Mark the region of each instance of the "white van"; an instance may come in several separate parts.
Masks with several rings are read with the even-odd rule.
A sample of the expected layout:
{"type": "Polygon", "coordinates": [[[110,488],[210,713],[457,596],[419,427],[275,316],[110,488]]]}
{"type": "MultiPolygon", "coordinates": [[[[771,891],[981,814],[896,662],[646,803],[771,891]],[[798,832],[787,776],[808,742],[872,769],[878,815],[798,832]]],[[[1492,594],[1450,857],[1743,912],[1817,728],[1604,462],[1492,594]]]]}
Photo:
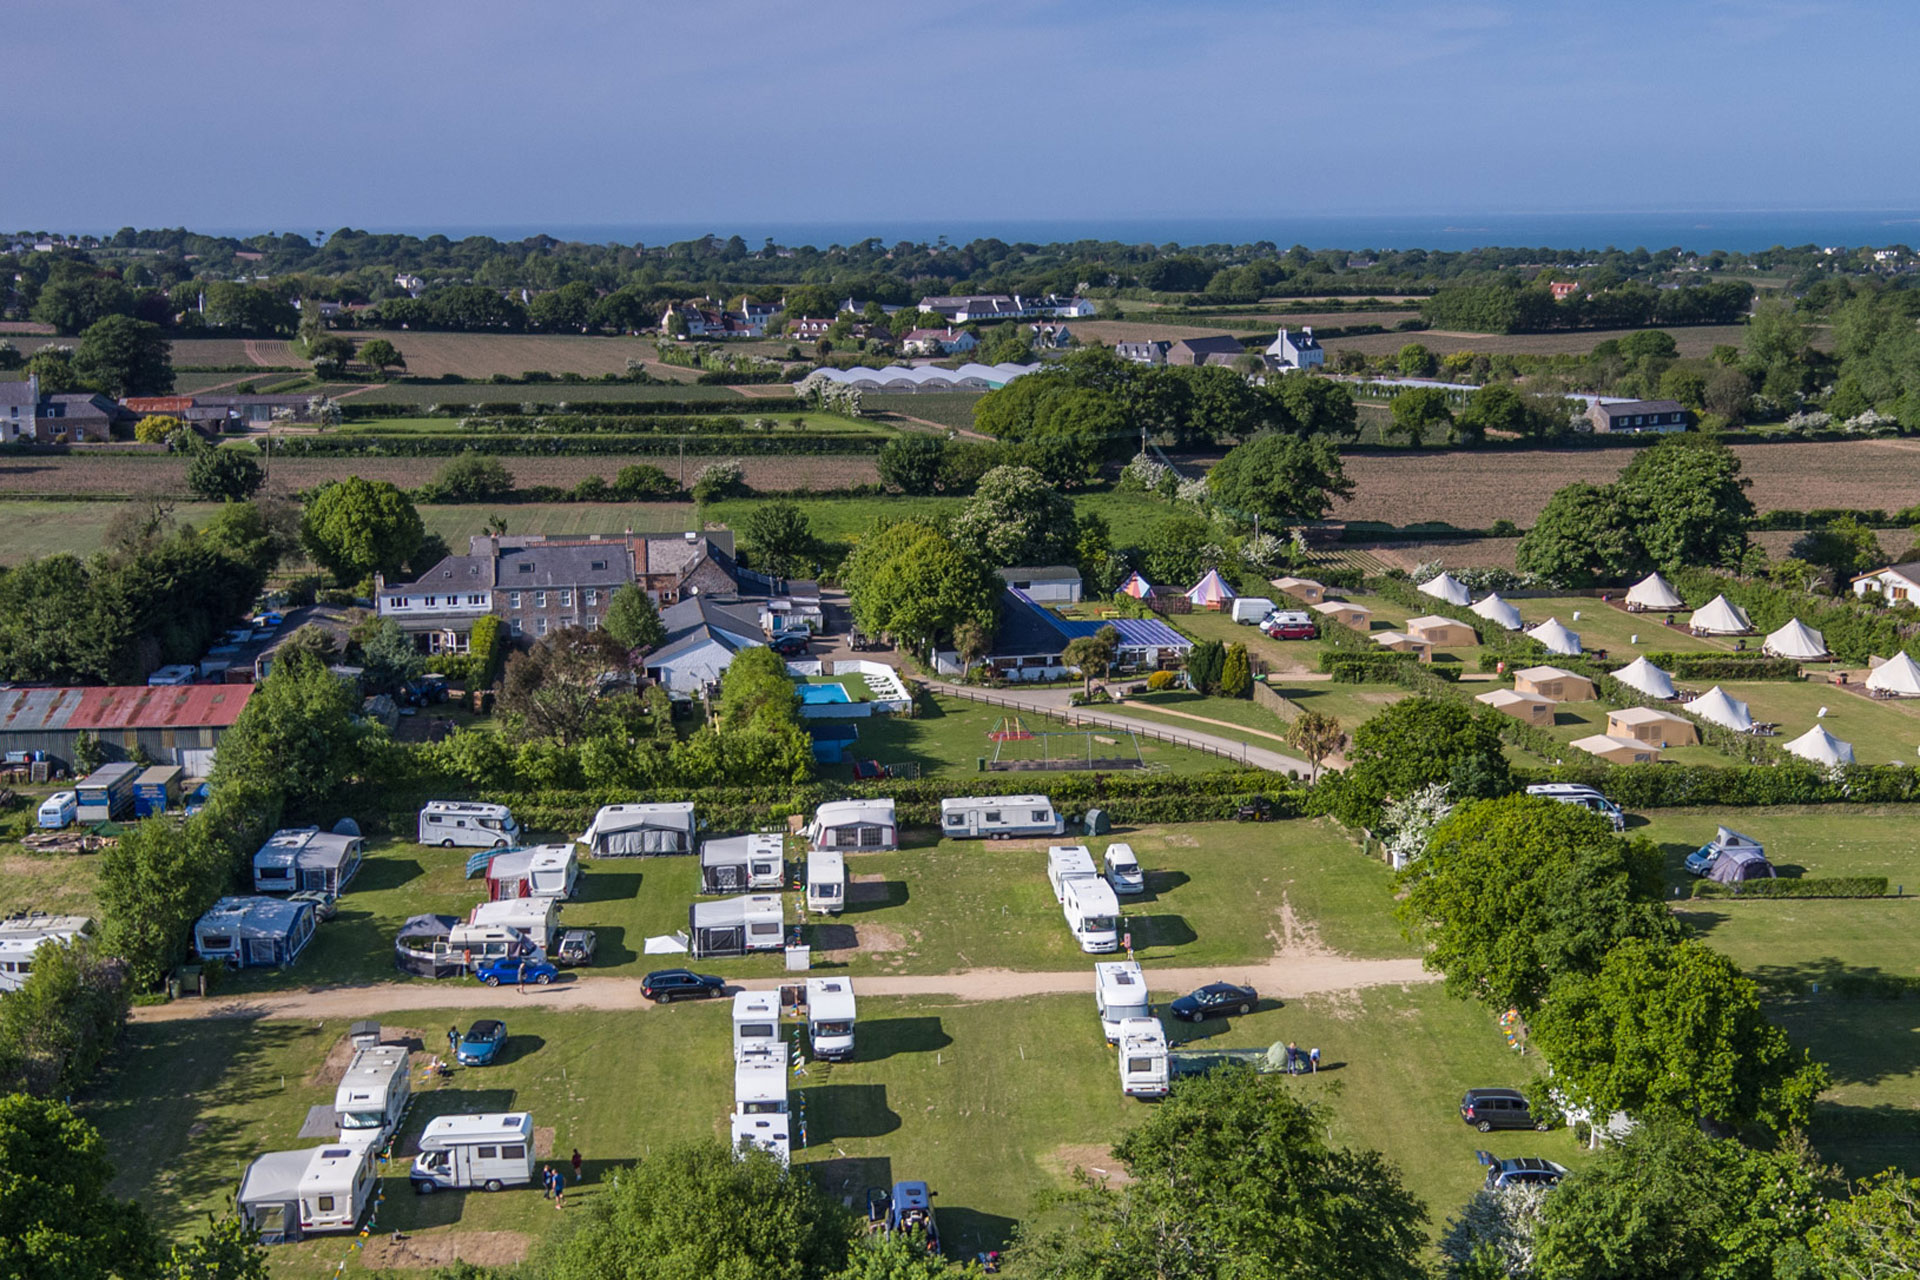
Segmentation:
{"type": "Polygon", "coordinates": [[[1231,607],[1231,616],[1234,623],[1247,624],[1259,624],[1275,610],[1274,602],[1270,599],[1262,597],[1239,597],[1233,600],[1231,607]]]}
{"type": "Polygon", "coordinates": [[[424,845],[503,848],[520,843],[521,829],[508,807],[500,804],[453,801],[431,801],[419,812],[417,842],[424,845]]]}
{"type": "Polygon", "coordinates": [[[810,1047],[815,1057],[833,1061],[850,1059],[853,1054],[856,1017],[856,1002],[851,979],[842,977],[808,979],[806,983],[806,1015],[810,1047]]]}
{"type": "Polygon", "coordinates": [[[791,1147],[788,1099],[788,1061],[785,1045],[779,1045],[774,1053],[762,1054],[737,1062],[735,1073],[735,1107],[730,1119],[731,1134],[736,1154],[746,1145],[757,1146],[770,1152],[783,1164],[789,1163],[791,1147]]]}
{"type": "Polygon", "coordinates": [[[1099,876],[1090,851],[1086,845],[1053,845],[1048,850],[1047,875],[1057,901],[1064,903],[1069,880],[1084,878],[1091,879],[1099,876]]]}
{"type": "Polygon", "coordinates": [[[1170,1088],[1170,1061],[1164,1028],[1157,1018],[1128,1018],[1121,1026],[1117,1040],[1119,1073],[1124,1095],[1141,1098],[1159,1098],[1167,1095],[1170,1088]]]}
{"type": "Polygon", "coordinates": [[[300,1222],[302,1233],[354,1232],[376,1186],[375,1151],[371,1146],[331,1145],[315,1149],[297,1188],[300,1222]]]}
{"type": "Polygon", "coordinates": [[[1561,803],[1576,805],[1597,813],[1608,819],[1617,833],[1625,830],[1625,813],[1595,788],[1584,784],[1561,783],[1529,784],[1525,790],[1528,795],[1551,799],[1561,803]]]}
{"type": "Polygon", "coordinates": [[[71,790],[56,792],[44,800],[38,808],[37,826],[47,829],[63,829],[74,821],[77,815],[78,805],[77,793],[71,790]]]}
{"type": "Polygon", "coordinates": [[[1056,836],[1065,834],[1065,822],[1048,797],[1036,795],[952,798],[941,801],[941,833],[948,838],[995,838],[1056,836]]]}
{"type": "Polygon", "coordinates": [[[1062,906],[1065,919],[1083,951],[1089,953],[1104,953],[1119,950],[1119,904],[1111,886],[1096,876],[1074,877],[1067,881],[1062,906]]]}
{"type": "Polygon", "coordinates": [[[1129,844],[1122,842],[1115,842],[1106,849],[1103,858],[1104,875],[1116,894],[1128,896],[1141,894],[1145,892],[1144,874],[1139,862],[1129,844]]]}
{"type": "Polygon", "coordinates": [[[1150,1005],[1147,987],[1141,967],[1135,960],[1099,962],[1095,964],[1095,988],[1096,1004],[1105,1037],[1109,1043],[1117,1043],[1121,1025],[1127,1019],[1149,1017],[1150,1005]]]}
{"type": "Polygon", "coordinates": [[[352,1145],[379,1147],[397,1130],[410,1099],[410,1054],[403,1045],[379,1045],[356,1051],[336,1090],[334,1109],[342,1140],[352,1145]]]}
{"type": "Polygon", "coordinates": [[[843,853],[831,850],[813,850],[807,856],[807,874],[806,905],[809,912],[836,914],[844,909],[846,894],[846,874],[843,853]]]}
{"type": "Polygon", "coordinates": [[[511,956],[531,959],[544,951],[523,930],[500,924],[456,924],[445,938],[433,942],[434,961],[437,965],[471,967],[483,961],[511,956]]]}
{"type": "Polygon", "coordinates": [[[419,1138],[420,1151],[408,1175],[416,1194],[428,1194],[443,1188],[483,1188],[489,1191],[532,1182],[534,1166],[533,1118],[528,1112],[440,1116],[429,1122],[419,1138]]]}

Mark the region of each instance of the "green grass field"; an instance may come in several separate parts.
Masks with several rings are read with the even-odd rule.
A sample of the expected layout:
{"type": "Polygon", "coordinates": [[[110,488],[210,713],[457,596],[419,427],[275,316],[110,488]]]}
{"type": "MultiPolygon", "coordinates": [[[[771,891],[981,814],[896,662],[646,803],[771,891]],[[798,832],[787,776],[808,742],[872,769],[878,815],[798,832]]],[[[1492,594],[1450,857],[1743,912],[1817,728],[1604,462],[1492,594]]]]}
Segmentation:
{"type": "Polygon", "coordinates": [[[1874,700],[1821,682],[1805,681],[1728,682],[1721,686],[1734,698],[1747,702],[1754,719],[1779,724],[1778,742],[1791,741],[1818,723],[1838,738],[1854,745],[1857,761],[1862,764],[1913,763],[1920,757],[1920,708],[1910,702],[1874,700]],[[1828,711],[1825,717],[1818,716],[1822,707],[1828,711]]]}
{"type": "MultiPolygon", "coordinates": [[[[774,424],[770,431],[754,432],[755,437],[831,436],[848,435],[867,437],[891,435],[891,429],[881,424],[822,413],[790,414],[753,414],[751,401],[744,399],[717,406],[710,412],[743,419],[750,425],[757,417],[774,424]],[[799,428],[790,425],[796,417],[806,425],[799,428]]],[[[413,435],[460,436],[468,434],[462,427],[460,419],[435,416],[364,419],[350,421],[331,433],[349,436],[409,436],[413,435]]],[[[646,435],[651,429],[649,417],[636,415],[631,419],[633,432],[646,435]]],[[[591,413],[592,405],[584,405],[572,411],[591,413]]],[[[490,433],[474,431],[473,435],[484,437],[490,433]]]]}
{"type": "Polygon", "coordinates": [[[354,398],[380,404],[433,405],[467,405],[490,402],[525,401],[579,404],[662,401],[716,402],[714,412],[750,413],[753,403],[731,387],[682,383],[640,385],[629,382],[594,382],[510,383],[424,383],[390,382],[354,398]]]}
{"type": "Polygon", "coordinates": [[[920,419],[955,429],[969,430],[973,423],[973,408],[983,392],[932,392],[911,394],[870,394],[863,399],[863,408],[868,412],[897,414],[920,419]]]}

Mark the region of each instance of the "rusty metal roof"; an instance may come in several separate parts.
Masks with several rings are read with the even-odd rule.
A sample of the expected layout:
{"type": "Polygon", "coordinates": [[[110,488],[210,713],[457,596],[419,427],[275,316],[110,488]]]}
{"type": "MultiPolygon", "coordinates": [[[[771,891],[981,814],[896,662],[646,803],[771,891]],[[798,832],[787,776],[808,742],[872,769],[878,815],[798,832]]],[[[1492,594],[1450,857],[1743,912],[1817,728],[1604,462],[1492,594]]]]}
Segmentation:
{"type": "Polygon", "coordinates": [[[208,684],[204,685],[16,689],[0,691],[0,732],[207,728],[232,726],[253,691],[252,684],[208,684]]]}

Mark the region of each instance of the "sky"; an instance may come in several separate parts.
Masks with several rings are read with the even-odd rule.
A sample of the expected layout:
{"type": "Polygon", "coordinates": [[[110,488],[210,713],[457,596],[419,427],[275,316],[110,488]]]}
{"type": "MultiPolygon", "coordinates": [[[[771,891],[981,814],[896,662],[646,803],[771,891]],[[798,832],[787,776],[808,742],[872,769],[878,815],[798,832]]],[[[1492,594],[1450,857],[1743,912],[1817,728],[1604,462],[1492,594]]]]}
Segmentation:
{"type": "Polygon", "coordinates": [[[707,222],[723,234],[737,224],[965,220],[1710,209],[1920,209],[1920,176],[1911,135],[1920,89],[1912,68],[1920,5],[1890,0],[1665,0],[1661,3],[1554,0],[1176,0],[979,0],[963,5],[867,0],[623,0],[339,0],[302,4],[188,0],[66,0],[8,12],[6,126],[0,135],[0,229],[109,230],[122,225],[292,231],[707,222]]]}

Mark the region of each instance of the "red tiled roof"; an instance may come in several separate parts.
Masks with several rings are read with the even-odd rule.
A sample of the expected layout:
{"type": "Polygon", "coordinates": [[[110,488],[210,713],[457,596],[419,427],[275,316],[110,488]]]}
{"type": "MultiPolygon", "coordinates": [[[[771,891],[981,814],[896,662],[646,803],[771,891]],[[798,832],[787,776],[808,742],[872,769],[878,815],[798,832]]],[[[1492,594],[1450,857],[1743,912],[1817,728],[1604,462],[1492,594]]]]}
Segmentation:
{"type": "Polygon", "coordinates": [[[194,407],[195,402],[192,396],[152,396],[150,397],[130,397],[123,400],[122,404],[132,412],[143,414],[178,414],[186,412],[194,407]]]}

